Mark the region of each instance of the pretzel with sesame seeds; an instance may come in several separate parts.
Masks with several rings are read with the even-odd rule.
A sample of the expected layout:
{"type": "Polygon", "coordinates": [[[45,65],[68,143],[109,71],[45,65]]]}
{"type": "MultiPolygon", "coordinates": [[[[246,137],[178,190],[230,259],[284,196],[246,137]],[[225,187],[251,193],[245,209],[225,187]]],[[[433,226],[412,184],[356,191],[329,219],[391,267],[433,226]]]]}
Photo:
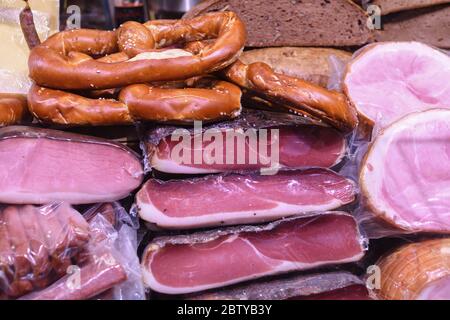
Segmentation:
{"type": "Polygon", "coordinates": [[[234,12],[214,12],[189,20],[162,20],[150,21],[142,25],[134,22],[126,23],[116,31],[107,31],[84,29],[62,31],[52,36],[31,50],[28,64],[31,77],[38,85],[56,89],[68,90],[105,89],[122,87],[132,84],[162,81],[182,80],[220,70],[234,62],[244,47],[246,36],[244,24],[234,12]],[[197,54],[193,54],[181,49],[167,49],[167,47],[187,42],[214,39],[214,44],[197,54]],[[127,55],[128,59],[120,62],[110,63],[96,58],[121,52],[127,55]]]}

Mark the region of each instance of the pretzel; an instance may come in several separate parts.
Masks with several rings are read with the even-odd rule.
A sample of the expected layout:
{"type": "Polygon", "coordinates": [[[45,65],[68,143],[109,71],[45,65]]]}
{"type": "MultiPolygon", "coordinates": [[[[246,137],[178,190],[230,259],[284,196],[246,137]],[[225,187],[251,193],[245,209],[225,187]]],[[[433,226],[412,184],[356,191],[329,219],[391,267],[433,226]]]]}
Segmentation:
{"type": "Polygon", "coordinates": [[[241,93],[239,87],[227,82],[204,78],[198,78],[191,81],[185,81],[174,84],[156,85],[139,84],[126,87],[120,91],[119,100],[111,99],[93,99],[77,94],[33,85],[29,93],[28,98],[30,111],[43,122],[64,125],[120,125],[131,124],[138,120],[153,121],[167,121],[177,123],[190,123],[196,120],[210,121],[221,119],[233,118],[240,114],[241,107],[240,103],[241,93]]]}
{"type": "MultiPolygon", "coordinates": [[[[348,102],[344,94],[327,90],[321,87],[305,81],[289,76],[274,72],[267,64],[261,62],[257,62],[247,65],[238,60],[238,61],[224,70],[224,77],[243,88],[269,101],[288,109],[290,111],[301,114],[308,114],[344,132],[350,132],[357,126],[357,117],[355,111],[348,102]]],[[[191,49],[200,50],[201,44],[197,43],[192,45],[191,49]]]]}
{"type": "Polygon", "coordinates": [[[28,115],[27,100],[25,96],[20,94],[0,93],[0,126],[8,125],[17,123],[25,119],[28,115]]]}
{"type": "Polygon", "coordinates": [[[30,77],[39,85],[56,89],[76,90],[117,88],[132,84],[159,81],[182,80],[216,71],[229,65],[235,61],[244,47],[246,36],[244,24],[234,12],[215,12],[189,20],[168,20],[150,21],[138,27],[136,23],[127,23],[115,31],[107,31],[84,29],[63,31],[52,36],[31,50],[29,60],[30,77]],[[196,55],[180,49],[159,50],[166,47],[191,41],[206,40],[215,39],[214,44],[196,55]],[[122,52],[130,58],[121,62],[111,63],[94,58],[113,54],[122,52]]]}

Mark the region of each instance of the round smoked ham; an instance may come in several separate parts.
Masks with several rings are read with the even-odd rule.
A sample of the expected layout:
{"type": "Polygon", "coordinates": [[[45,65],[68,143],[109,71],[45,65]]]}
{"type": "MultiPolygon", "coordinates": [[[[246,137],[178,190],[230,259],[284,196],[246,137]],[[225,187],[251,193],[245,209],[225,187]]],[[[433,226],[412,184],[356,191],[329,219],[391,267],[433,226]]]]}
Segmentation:
{"type": "Polygon", "coordinates": [[[380,299],[389,300],[450,300],[450,238],[444,238],[412,243],[401,247],[389,255],[381,259],[377,264],[379,266],[381,274],[381,287],[374,292],[380,299]]]}
{"type": "Polygon", "coordinates": [[[375,139],[362,163],[360,175],[361,190],[366,198],[368,206],[375,214],[399,228],[411,232],[429,232],[450,233],[450,110],[444,109],[434,109],[423,112],[414,113],[404,117],[387,128],[375,139]]]}
{"type": "Polygon", "coordinates": [[[433,108],[450,108],[450,57],[440,51],[418,42],[387,42],[368,46],[359,53],[348,66],[344,81],[344,90],[351,101],[357,109],[361,123],[367,127],[371,127],[375,124],[383,128],[407,114],[416,111],[421,111],[433,108]]]}

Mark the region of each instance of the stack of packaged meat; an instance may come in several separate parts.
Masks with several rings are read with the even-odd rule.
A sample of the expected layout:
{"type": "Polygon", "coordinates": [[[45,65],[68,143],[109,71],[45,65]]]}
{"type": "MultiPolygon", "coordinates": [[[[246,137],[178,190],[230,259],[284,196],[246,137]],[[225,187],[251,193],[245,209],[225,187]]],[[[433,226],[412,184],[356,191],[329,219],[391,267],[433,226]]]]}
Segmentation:
{"type": "Polygon", "coordinates": [[[419,42],[382,42],[365,45],[352,53],[338,49],[297,47],[249,49],[245,19],[230,10],[194,13],[181,20],[152,20],[142,24],[132,20],[111,31],[82,29],[64,30],[42,40],[34,27],[32,12],[27,1],[19,19],[30,52],[28,63],[31,84],[27,96],[0,95],[0,233],[0,299],[47,300],[64,299],[236,299],[249,300],[288,299],[293,300],[450,299],[450,89],[450,57],[446,52],[419,42]]]}

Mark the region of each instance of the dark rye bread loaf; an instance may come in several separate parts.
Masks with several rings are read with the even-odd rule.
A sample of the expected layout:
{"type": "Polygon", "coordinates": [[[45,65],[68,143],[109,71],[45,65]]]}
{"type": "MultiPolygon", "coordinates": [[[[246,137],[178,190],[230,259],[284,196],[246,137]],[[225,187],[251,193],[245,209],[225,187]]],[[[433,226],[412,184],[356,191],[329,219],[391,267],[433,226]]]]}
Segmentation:
{"type": "Polygon", "coordinates": [[[382,30],[376,31],[376,41],[420,41],[438,47],[446,49],[450,49],[450,4],[447,4],[420,9],[404,11],[382,17],[382,30]]]}
{"type": "Polygon", "coordinates": [[[356,4],[348,0],[244,0],[208,0],[199,4],[186,14],[184,18],[191,18],[212,11],[228,10],[236,12],[246,24],[248,35],[247,46],[252,47],[297,46],[359,46],[371,41],[372,33],[366,26],[367,17],[364,11],[356,4]]]}
{"type": "Polygon", "coordinates": [[[381,9],[381,15],[385,15],[396,12],[408,10],[421,8],[428,7],[440,4],[450,3],[450,0],[373,0],[370,4],[378,5],[381,9]]]}

